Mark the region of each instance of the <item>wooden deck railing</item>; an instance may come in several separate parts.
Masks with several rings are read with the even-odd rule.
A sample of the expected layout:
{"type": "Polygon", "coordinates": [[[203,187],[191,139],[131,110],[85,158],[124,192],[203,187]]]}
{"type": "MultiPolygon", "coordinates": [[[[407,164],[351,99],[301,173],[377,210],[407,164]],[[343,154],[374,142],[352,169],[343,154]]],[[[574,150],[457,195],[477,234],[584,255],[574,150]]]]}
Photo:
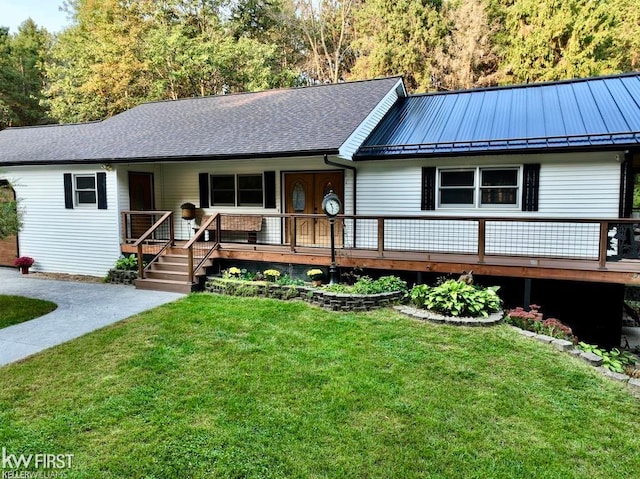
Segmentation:
{"type": "MultiPolygon", "coordinates": [[[[156,215],[161,215],[132,245],[137,249],[138,267],[138,278],[143,279],[146,268],[144,262],[145,246],[153,245],[152,253],[155,254],[154,258],[148,263],[147,267],[163,254],[166,249],[174,244],[175,240],[175,236],[173,218],[173,212],[167,211],[165,212],[146,212],[148,216],[144,217],[144,212],[123,212],[126,222],[127,214],[131,217],[139,216],[141,218],[152,218],[156,215]]],[[[126,241],[127,224],[123,222],[125,229],[125,239],[126,241]]],[[[132,221],[129,227],[132,227],[133,223],[132,221]]]]}
{"type": "MultiPolygon", "coordinates": [[[[371,258],[384,258],[388,255],[410,257],[417,254],[436,254],[441,258],[448,255],[462,255],[479,264],[501,257],[518,257],[535,265],[535,259],[552,260],[580,260],[603,270],[612,262],[640,259],[640,219],[587,219],[511,217],[405,216],[340,215],[336,221],[336,244],[340,253],[346,255],[353,251],[371,258]]],[[[329,220],[323,215],[275,214],[262,214],[262,227],[250,243],[246,233],[227,231],[221,228],[225,217],[234,216],[234,224],[244,217],[255,219],[256,215],[235,215],[221,213],[209,216],[191,238],[182,238],[188,242],[183,247],[187,252],[192,279],[207,258],[221,245],[224,249],[243,248],[259,248],[278,247],[294,254],[329,248],[329,220]]],[[[123,212],[123,236],[125,243],[137,245],[159,240],[167,248],[169,240],[174,241],[173,219],[169,212],[123,212]],[[136,225],[134,219],[156,214],[154,224],[148,219],[149,226],[139,238],[135,238],[136,225]]]]}

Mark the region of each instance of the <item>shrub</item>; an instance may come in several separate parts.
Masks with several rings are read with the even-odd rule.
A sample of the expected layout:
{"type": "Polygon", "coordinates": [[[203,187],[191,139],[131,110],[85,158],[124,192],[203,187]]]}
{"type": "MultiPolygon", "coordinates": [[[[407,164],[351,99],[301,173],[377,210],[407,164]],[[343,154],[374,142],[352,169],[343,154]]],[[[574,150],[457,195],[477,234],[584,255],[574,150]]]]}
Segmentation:
{"type": "Polygon", "coordinates": [[[133,254],[128,255],[130,256],[121,256],[116,262],[113,268],[117,270],[134,271],[138,271],[138,260],[137,255],[133,254]]]}
{"type": "Polygon", "coordinates": [[[307,276],[312,280],[322,280],[324,276],[324,273],[321,269],[315,268],[307,271],[307,276]]]}
{"type": "Polygon", "coordinates": [[[563,339],[573,341],[576,339],[573,334],[571,328],[554,318],[544,319],[539,305],[532,304],[529,311],[524,310],[521,306],[509,311],[505,317],[505,322],[522,329],[549,336],[559,339],[563,339]]]}
{"type": "Polygon", "coordinates": [[[434,311],[443,314],[453,316],[488,317],[489,313],[499,311],[502,303],[496,291],[500,288],[496,286],[485,288],[468,284],[455,280],[450,280],[433,287],[426,285],[417,285],[411,291],[410,296],[411,300],[416,306],[434,311]]]}
{"type": "Polygon", "coordinates": [[[617,373],[625,373],[625,369],[636,364],[637,359],[634,355],[627,351],[622,352],[618,349],[614,348],[609,351],[602,349],[595,345],[588,344],[583,342],[579,342],[577,348],[586,352],[590,352],[599,356],[603,359],[603,367],[617,373]]]}
{"type": "Polygon", "coordinates": [[[374,280],[367,276],[363,276],[352,286],[340,284],[329,285],[323,288],[328,291],[339,293],[362,294],[374,294],[395,292],[399,291],[403,292],[407,292],[407,283],[401,279],[395,276],[384,276],[374,280]]]}

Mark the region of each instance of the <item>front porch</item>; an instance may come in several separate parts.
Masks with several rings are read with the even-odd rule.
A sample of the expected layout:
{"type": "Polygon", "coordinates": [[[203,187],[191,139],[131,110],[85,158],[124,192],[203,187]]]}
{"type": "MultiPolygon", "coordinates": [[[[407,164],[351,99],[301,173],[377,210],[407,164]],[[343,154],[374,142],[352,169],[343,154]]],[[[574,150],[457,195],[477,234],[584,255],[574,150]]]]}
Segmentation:
{"type": "MultiPolygon", "coordinates": [[[[637,240],[640,236],[640,221],[634,219],[483,218],[340,215],[336,221],[336,262],[339,267],[441,273],[458,273],[471,270],[479,275],[621,284],[640,284],[640,265],[637,240]]],[[[217,260],[228,260],[326,266],[330,265],[329,224],[325,215],[285,214],[261,214],[263,224],[254,237],[248,237],[242,228],[243,220],[255,222],[255,215],[215,214],[202,221],[195,233],[192,222],[186,228],[191,239],[177,239],[173,212],[155,211],[150,212],[126,211],[122,213],[122,253],[154,257],[145,268],[140,268],[139,279],[175,277],[193,289],[208,266],[217,260]],[[158,274],[153,265],[162,261],[169,262],[175,274],[158,274]],[[235,230],[224,229],[230,224],[234,225],[235,230]]]]}

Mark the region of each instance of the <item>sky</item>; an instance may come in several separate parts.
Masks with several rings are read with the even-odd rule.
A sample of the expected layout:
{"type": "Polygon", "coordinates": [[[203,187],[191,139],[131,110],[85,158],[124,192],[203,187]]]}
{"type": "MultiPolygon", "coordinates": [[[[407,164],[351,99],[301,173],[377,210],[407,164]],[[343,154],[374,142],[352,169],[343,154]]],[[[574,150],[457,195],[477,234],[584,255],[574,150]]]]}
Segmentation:
{"type": "Polygon", "coordinates": [[[59,10],[63,3],[63,0],[0,0],[0,26],[6,27],[10,27],[10,33],[16,33],[18,26],[28,18],[32,18],[38,26],[44,27],[49,31],[53,33],[58,32],[68,24],[66,13],[59,10]]]}

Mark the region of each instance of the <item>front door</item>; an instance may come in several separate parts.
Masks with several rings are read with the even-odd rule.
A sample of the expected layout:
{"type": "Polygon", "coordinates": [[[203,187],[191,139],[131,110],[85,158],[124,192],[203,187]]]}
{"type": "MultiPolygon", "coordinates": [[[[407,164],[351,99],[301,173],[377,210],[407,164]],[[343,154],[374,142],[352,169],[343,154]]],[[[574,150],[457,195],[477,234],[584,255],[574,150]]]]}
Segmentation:
{"type": "MultiPolygon", "coordinates": [[[[135,211],[154,211],[154,191],[153,186],[154,180],[153,173],[129,172],[129,192],[130,210],[135,211]]],[[[144,234],[153,224],[153,218],[149,215],[133,215],[131,219],[131,230],[130,234],[132,238],[138,238],[144,234]]]]}
{"type": "MultiPolygon", "coordinates": [[[[18,240],[17,236],[10,236],[0,241],[0,266],[13,266],[14,261],[18,255],[18,240]]],[[[11,202],[16,200],[15,191],[5,181],[0,181],[0,201],[7,201],[11,202]]]]}
{"type": "MultiPolygon", "coordinates": [[[[344,176],[343,171],[328,171],[326,172],[285,173],[285,212],[299,214],[323,214],[322,207],[322,199],[332,189],[344,203],[344,176]]],[[[330,246],[330,228],[328,219],[298,218],[296,224],[296,244],[302,246],[307,245],[311,246],[315,245],[330,246]]],[[[339,220],[336,224],[336,245],[340,246],[342,242],[342,226],[339,220]]]]}

